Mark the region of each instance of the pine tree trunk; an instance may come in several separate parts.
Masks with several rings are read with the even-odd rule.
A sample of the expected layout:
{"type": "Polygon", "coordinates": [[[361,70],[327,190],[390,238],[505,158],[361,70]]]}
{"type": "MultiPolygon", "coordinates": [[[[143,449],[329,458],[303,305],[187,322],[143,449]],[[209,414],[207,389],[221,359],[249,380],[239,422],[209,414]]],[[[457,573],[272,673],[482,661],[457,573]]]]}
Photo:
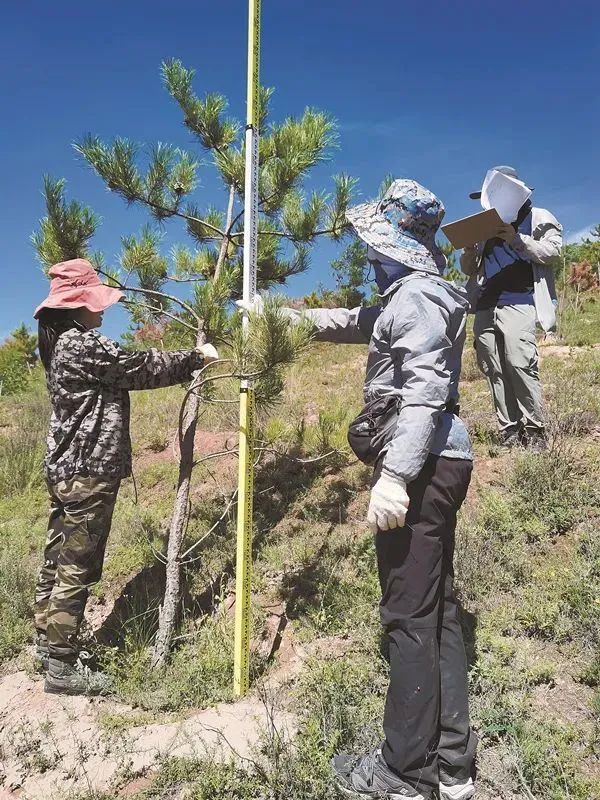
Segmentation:
{"type": "MultiPolygon", "coordinates": [[[[164,665],[169,655],[179,606],[181,583],[181,568],[179,557],[189,511],[189,499],[191,478],[194,461],[194,444],[200,400],[195,392],[187,397],[185,412],[183,417],[180,444],[180,459],[177,492],[169,530],[166,570],[166,582],[163,602],[159,610],[159,622],[152,660],[152,668],[158,668],[164,665]]],[[[202,331],[197,336],[197,346],[203,345],[207,339],[202,331]]]]}
{"type": "MultiPolygon", "coordinates": [[[[200,400],[197,393],[188,396],[181,430],[179,472],[176,497],[170,525],[167,553],[165,594],[159,612],[159,621],[152,660],[152,668],[161,668],[165,663],[169,654],[176,623],[181,587],[181,568],[179,557],[189,511],[189,499],[191,479],[194,462],[194,444],[200,400]]],[[[227,235],[223,237],[215,271],[215,280],[219,276],[227,255],[228,236],[232,220],[234,200],[234,189],[232,185],[229,195],[226,226],[227,235]]],[[[198,333],[196,345],[201,347],[206,341],[206,335],[201,329],[198,333]]]]}

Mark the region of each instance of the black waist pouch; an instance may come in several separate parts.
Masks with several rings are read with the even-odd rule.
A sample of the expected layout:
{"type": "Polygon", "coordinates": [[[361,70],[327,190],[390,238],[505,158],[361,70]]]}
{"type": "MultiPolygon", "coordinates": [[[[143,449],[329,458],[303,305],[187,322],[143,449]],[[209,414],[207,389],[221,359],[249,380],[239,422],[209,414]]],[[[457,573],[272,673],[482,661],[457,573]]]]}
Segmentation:
{"type": "Polygon", "coordinates": [[[349,426],[348,433],[348,441],[357,458],[364,463],[370,465],[376,462],[386,444],[393,438],[400,409],[401,399],[398,395],[387,395],[373,400],[366,404],[360,413],[349,426]]]}

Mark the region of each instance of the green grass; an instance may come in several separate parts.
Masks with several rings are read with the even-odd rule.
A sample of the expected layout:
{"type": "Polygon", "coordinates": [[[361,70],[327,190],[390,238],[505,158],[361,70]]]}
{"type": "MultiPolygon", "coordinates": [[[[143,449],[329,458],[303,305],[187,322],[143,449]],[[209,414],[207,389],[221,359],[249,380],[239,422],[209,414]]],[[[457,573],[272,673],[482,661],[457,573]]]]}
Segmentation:
{"type": "Polygon", "coordinates": [[[579,763],[583,754],[579,734],[575,726],[549,721],[542,722],[526,719],[516,724],[511,734],[515,750],[518,755],[520,782],[533,796],[553,800],[594,800],[600,797],[600,788],[597,781],[593,781],[579,775],[579,763]]]}
{"type": "Polygon", "coordinates": [[[0,496],[12,495],[26,492],[43,484],[42,472],[41,468],[44,455],[49,413],[49,406],[45,393],[45,389],[39,380],[33,381],[29,393],[3,399],[0,403],[0,496]]]}
{"type": "Polygon", "coordinates": [[[600,343],[600,293],[596,291],[585,293],[578,298],[575,292],[571,291],[566,296],[559,307],[558,322],[558,333],[561,341],[570,346],[589,346],[600,343]]]}
{"type": "MultiPolygon", "coordinates": [[[[542,368],[552,447],[544,457],[515,453],[496,461],[495,423],[486,385],[467,349],[463,372],[463,413],[472,431],[479,456],[501,465],[490,484],[472,488],[468,506],[460,515],[456,554],[456,583],[462,605],[470,664],[472,716],[482,740],[482,760],[502,756],[506,765],[505,792],[524,799],[528,789],[537,800],[593,800],[588,763],[598,751],[598,688],[600,684],[600,549],[598,487],[600,448],[594,434],[600,420],[600,353],[594,350],[544,358],[542,368]],[[565,712],[547,718],[536,704],[536,687],[551,691],[554,682],[565,676],[589,687],[589,725],[576,725],[565,712]]],[[[293,367],[283,400],[260,419],[261,438],[282,455],[266,453],[256,475],[254,594],[256,639],[261,638],[267,606],[286,603],[289,634],[307,648],[317,639],[321,644],[284,697],[298,716],[297,746],[284,745],[266,732],[255,766],[220,765],[207,760],[165,760],[144,797],[165,797],[179,787],[191,798],[237,798],[241,800],[330,800],[329,758],[339,749],[359,753],[379,741],[388,667],[379,655],[378,586],[373,543],[365,523],[370,470],[349,461],[345,439],[346,422],[359,407],[365,348],[318,345],[302,364],[293,367]],[[300,465],[291,456],[315,457],[331,450],[337,452],[322,462],[300,465]]],[[[235,552],[235,506],[198,549],[184,571],[184,607],[172,656],[165,670],[153,673],[148,666],[156,624],[161,569],[156,556],[164,552],[177,472],[171,448],[181,389],[134,394],[132,426],[139,497],[136,505],[132,483],[123,484],[109,541],[104,578],[94,593],[106,603],[122,603],[116,646],[98,648],[101,662],[113,679],[116,695],[136,708],[134,712],[104,716],[101,723],[108,736],[130,726],[232,699],[232,616],[229,608],[235,552]]],[[[46,499],[39,472],[47,407],[40,387],[20,398],[19,424],[15,426],[16,398],[0,401],[0,453],[17,468],[0,470],[0,617],[0,661],[16,655],[31,636],[31,592],[44,538],[46,499]]],[[[196,471],[185,547],[190,547],[219,520],[236,474],[209,463],[196,471]]],[[[235,430],[235,407],[210,407],[200,429],[235,430]]],[[[257,655],[253,664],[254,683],[272,667],[257,655]]]]}
{"type": "Polygon", "coordinates": [[[32,609],[35,576],[40,565],[47,520],[47,502],[44,490],[38,489],[18,495],[11,495],[0,500],[0,620],[0,664],[18,653],[27,642],[33,638],[32,609]]]}

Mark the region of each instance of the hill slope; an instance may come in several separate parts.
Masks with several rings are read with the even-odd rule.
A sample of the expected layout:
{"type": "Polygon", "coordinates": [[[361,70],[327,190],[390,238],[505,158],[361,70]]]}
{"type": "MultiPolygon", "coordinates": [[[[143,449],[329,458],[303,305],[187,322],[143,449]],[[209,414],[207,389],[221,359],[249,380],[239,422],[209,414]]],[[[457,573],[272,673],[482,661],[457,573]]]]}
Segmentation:
{"type": "MultiPolygon", "coordinates": [[[[204,717],[200,709],[231,701],[234,520],[235,454],[197,467],[187,542],[184,607],[175,652],[165,674],[150,673],[149,652],[162,585],[161,556],[176,472],[173,436],[182,389],[135,394],[133,426],[137,495],[130,481],[123,488],[114,521],[103,580],[95,590],[87,615],[89,643],[115,682],[115,696],[104,701],[45,697],[26,644],[31,641],[30,594],[44,536],[46,503],[37,468],[45,424],[46,404],[42,385],[0,407],[2,429],[0,593],[0,658],[4,661],[0,683],[0,787],[21,797],[168,797],[317,800],[331,797],[327,760],[336,749],[359,750],[378,741],[387,670],[377,617],[378,590],[373,544],[364,524],[370,471],[350,459],[344,444],[346,423],[359,406],[365,349],[319,345],[291,372],[283,403],[261,419],[263,459],[257,471],[254,599],[253,695],[242,708],[222,705],[204,717]],[[243,709],[245,722],[234,721],[243,709]]],[[[481,737],[479,798],[600,799],[600,628],[600,538],[598,518],[600,447],[600,349],[548,347],[542,366],[553,444],[544,457],[498,451],[489,397],[469,348],[465,355],[461,408],[473,436],[478,456],[471,493],[461,515],[457,555],[457,578],[468,645],[474,723],[481,737]]],[[[235,405],[225,412],[209,407],[200,422],[199,453],[236,449],[235,405]]]]}

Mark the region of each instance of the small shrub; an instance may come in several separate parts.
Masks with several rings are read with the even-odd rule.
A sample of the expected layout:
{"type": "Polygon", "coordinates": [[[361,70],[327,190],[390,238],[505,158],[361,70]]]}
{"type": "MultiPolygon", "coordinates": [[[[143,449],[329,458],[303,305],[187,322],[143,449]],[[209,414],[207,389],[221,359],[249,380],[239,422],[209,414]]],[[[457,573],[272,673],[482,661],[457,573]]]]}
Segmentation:
{"type": "Polygon", "coordinates": [[[546,453],[533,455],[528,453],[521,455],[516,461],[510,480],[510,487],[517,502],[519,512],[527,518],[536,517],[540,520],[549,534],[560,534],[570,529],[581,516],[588,500],[585,495],[582,476],[578,474],[571,454],[558,448],[552,448],[546,453]]]}
{"type": "Polygon", "coordinates": [[[527,569],[526,535],[513,516],[513,511],[506,500],[498,492],[489,490],[482,494],[482,501],[476,512],[464,510],[459,517],[455,553],[456,585],[458,595],[466,606],[484,604],[492,591],[501,592],[509,590],[522,581],[527,569]]]}
{"type": "MultiPolygon", "coordinates": [[[[293,617],[299,617],[304,624],[308,623],[307,635],[313,637],[316,630],[317,634],[354,634],[365,627],[377,626],[377,607],[380,594],[373,537],[367,536],[348,544],[343,542],[339,547],[329,547],[319,553],[318,561],[306,570],[304,575],[293,579],[295,589],[292,593],[292,599],[288,601],[288,613],[293,617]]],[[[284,586],[284,595],[288,584],[287,580],[284,586]]]]}
{"type": "Polygon", "coordinates": [[[0,663],[14,655],[20,650],[32,633],[31,606],[33,595],[33,576],[26,558],[26,552],[23,544],[12,539],[3,541],[0,547],[0,618],[3,622],[0,626],[0,663]]]}
{"type": "Polygon", "coordinates": [[[579,676],[579,680],[591,687],[600,687],[600,647],[591,662],[584,668],[579,676]]]}
{"type": "Polygon", "coordinates": [[[8,495],[28,491],[43,484],[42,465],[45,452],[45,444],[39,430],[27,428],[19,428],[0,438],[0,491],[8,495]]]}
{"type": "Polygon", "coordinates": [[[148,466],[138,477],[140,487],[144,489],[155,489],[160,483],[165,482],[170,488],[175,485],[177,474],[177,466],[174,462],[168,461],[162,461],[148,466]]]}
{"type": "Polygon", "coordinates": [[[13,395],[23,392],[27,388],[30,378],[30,369],[27,354],[17,347],[8,344],[0,345],[0,396],[13,395]]]}
{"type": "Polygon", "coordinates": [[[560,642],[565,641],[571,633],[572,626],[566,615],[565,605],[561,591],[554,592],[551,587],[539,587],[536,583],[523,587],[519,594],[519,601],[516,608],[516,619],[528,635],[560,642]]]}
{"type": "MultiPolygon", "coordinates": [[[[103,667],[112,679],[115,692],[122,699],[145,710],[168,711],[191,708],[202,708],[215,703],[231,700],[233,695],[233,620],[223,609],[203,619],[200,623],[183,629],[176,640],[177,646],[164,670],[152,670],[150,666],[152,640],[156,629],[157,609],[153,608],[148,614],[132,618],[125,635],[125,651],[106,650],[103,656],[103,667]]],[[[259,669],[258,656],[253,653],[251,666],[254,672],[259,669]]]]}
{"type": "Polygon", "coordinates": [[[176,758],[164,762],[151,787],[144,796],[151,798],[163,798],[167,796],[164,792],[165,788],[170,790],[168,796],[172,796],[172,790],[179,786],[187,786],[185,796],[190,800],[260,800],[265,797],[261,790],[261,782],[258,776],[235,765],[209,760],[199,760],[176,758]]]}
{"type": "Polygon", "coordinates": [[[564,583],[564,595],[566,606],[576,632],[587,645],[596,648],[600,647],[600,534],[596,526],[591,526],[580,534],[576,552],[573,557],[567,580],[564,583]]]}
{"type": "Polygon", "coordinates": [[[567,798],[574,800],[590,800],[599,795],[594,790],[592,783],[579,775],[579,760],[581,756],[576,747],[578,739],[575,728],[552,721],[540,721],[525,719],[518,722],[515,727],[513,740],[520,764],[521,781],[534,796],[551,800],[563,800],[567,798]]]}
{"type": "Polygon", "coordinates": [[[589,261],[585,261],[571,264],[567,281],[568,285],[574,287],[579,291],[585,292],[598,287],[598,275],[596,270],[589,261]]]}
{"type": "Polygon", "coordinates": [[[29,491],[43,484],[42,463],[45,454],[49,415],[45,386],[38,380],[27,394],[16,398],[7,398],[0,402],[0,413],[5,429],[0,435],[0,497],[29,491]]]}

